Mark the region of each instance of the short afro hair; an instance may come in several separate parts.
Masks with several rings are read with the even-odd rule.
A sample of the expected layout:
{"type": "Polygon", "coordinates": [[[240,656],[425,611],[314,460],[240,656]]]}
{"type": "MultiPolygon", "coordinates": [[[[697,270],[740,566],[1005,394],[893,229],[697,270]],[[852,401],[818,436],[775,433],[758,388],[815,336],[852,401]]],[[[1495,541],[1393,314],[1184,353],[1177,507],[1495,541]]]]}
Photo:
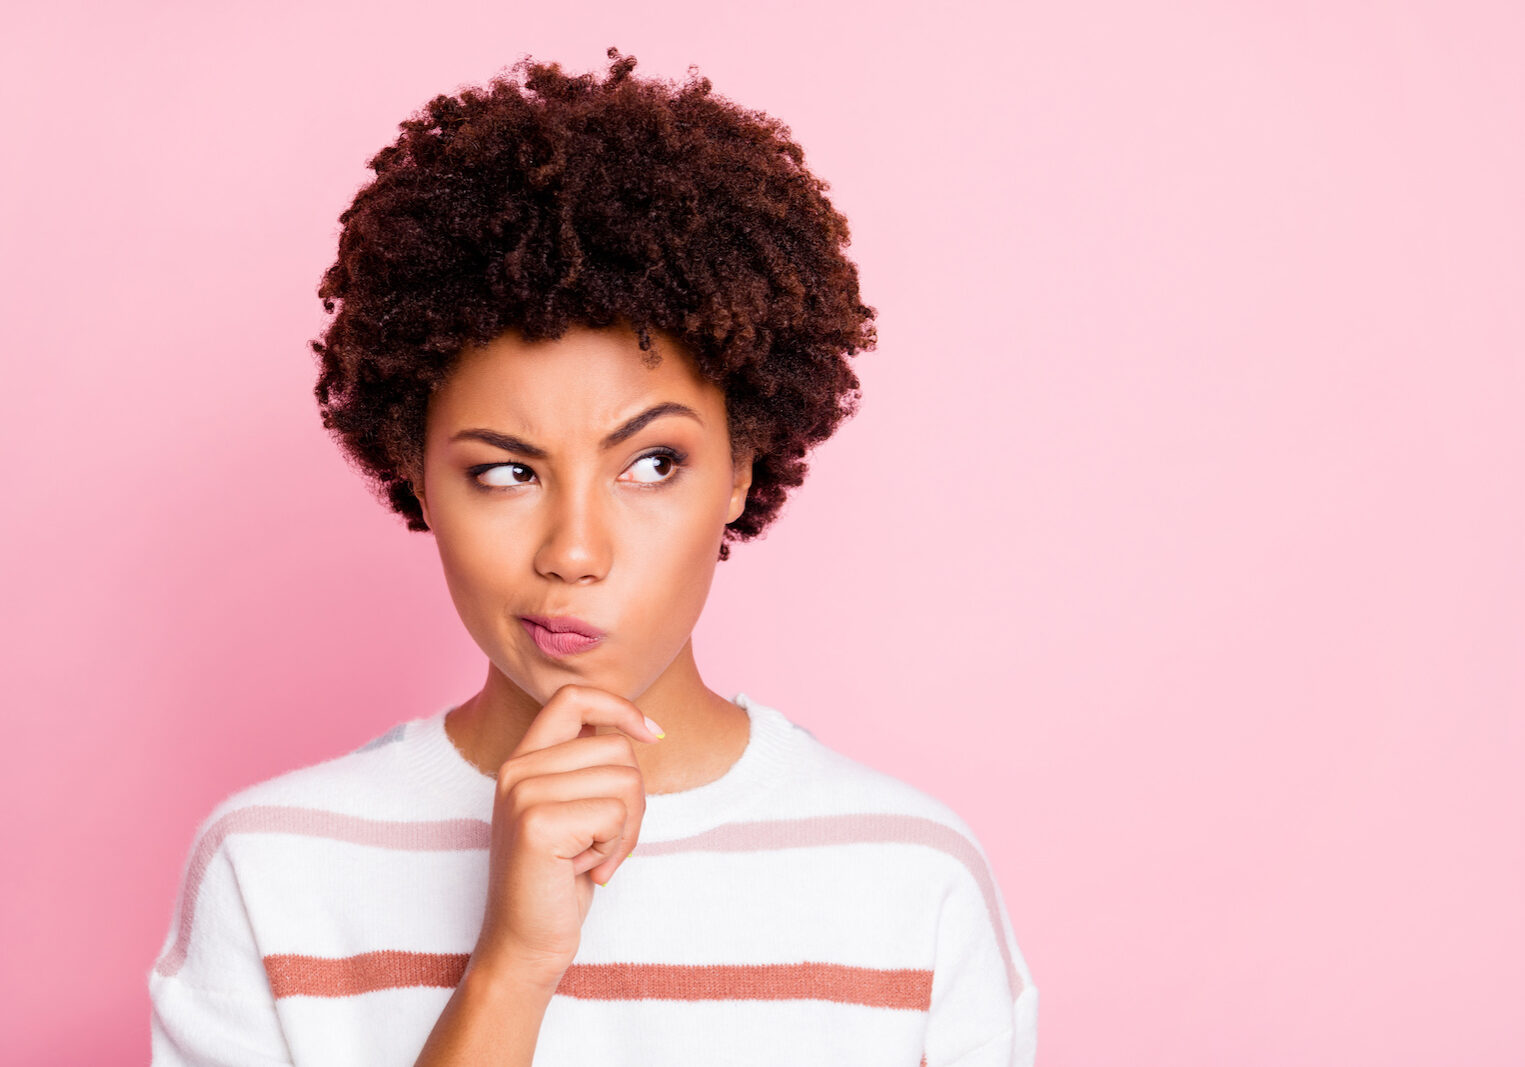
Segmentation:
{"type": "Polygon", "coordinates": [[[433,98],[368,165],[376,174],[342,214],[337,259],[324,273],[317,293],[333,318],[311,346],[321,364],[315,391],[324,426],[410,530],[428,530],[410,480],[422,467],[428,399],[468,345],[484,345],[511,328],[530,341],[560,338],[571,325],[630,327],[653,366],[652,330],[677,338],[700,375],[724,391],[734,456],[753,453],[753,478],[744,512],[725,530],[718,559],[729,558],[729,541],[754,539],[769,525],[808,470],[803,456],[857,410],[860,383],[844,357],[876,346],[875,309],[860,302],[857,267],[844,254],[849,224],[824,195],[829,184],[811,175],[787,125],[716,94],[691,65],[686,84],[630,76],[637,60],[610,47],[607,77],[569,76],[559,65],[520,60],[488,84],[433,98]]]}

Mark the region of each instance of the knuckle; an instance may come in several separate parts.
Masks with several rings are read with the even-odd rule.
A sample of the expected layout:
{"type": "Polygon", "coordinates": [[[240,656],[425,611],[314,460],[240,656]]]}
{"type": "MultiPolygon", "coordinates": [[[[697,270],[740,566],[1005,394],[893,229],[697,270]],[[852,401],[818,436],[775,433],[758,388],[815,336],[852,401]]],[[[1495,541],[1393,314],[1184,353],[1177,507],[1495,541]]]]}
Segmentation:
{"type": "Polygon", "coordinates": [[[604,735],[600,735],[598,739],[604,752],[600,753],[607,763],[626,763],[633,762],[635,758],[634,746],[630,739],[622,733],[612,733],[604,735]]]}
{"type": "Polygon", "coordinates": [[[500,767],[496,777],[497,789],[500,794],[509,794],[518,782],[517,770],[513,765],[513,760],[508,760],[500,767]]]}
{"type": "Polygon", "coordinates": [[[546,805],[530,805],[518,810],[516,818],[520,837],[527,841],[534,842],[542,838],[548,831],[551,812],[546,805]]]}
{"type": "Polygon", "coordinates": [[[506,803],[510,806],[510,810],[524,811],[531,807],[531,801],[527,794],[529,792],[527,785],[529,780],[511,780],[503,792],[506,803]]]}

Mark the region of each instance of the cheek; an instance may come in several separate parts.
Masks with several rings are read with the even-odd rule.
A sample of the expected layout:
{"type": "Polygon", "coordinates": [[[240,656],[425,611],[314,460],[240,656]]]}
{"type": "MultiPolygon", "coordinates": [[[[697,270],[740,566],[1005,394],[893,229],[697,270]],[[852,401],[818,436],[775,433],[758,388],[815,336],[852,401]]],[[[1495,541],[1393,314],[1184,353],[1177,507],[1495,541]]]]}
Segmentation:
{"type": "Polygon", "coordinates": [[[503,539],[490,537],[478,529],[452,529],[446,537],[435,535],[441,563],[451,597],[464,621],[494,614],[493,603],[502,597],[505,583],[509,580],[514,562],[505,550],[503,539]]]}
{"type": "Polygon", "coordinates": [[[633,598],[653,629],[668,635],[668,641],[681,630],[684,640],[703,607],[711,584],[724,522],[706,513],[700,515],[691,513],[685,521],[642,532],[637,543],[629,545],[624,565],[639,572],[641,593],[633,598]]]}

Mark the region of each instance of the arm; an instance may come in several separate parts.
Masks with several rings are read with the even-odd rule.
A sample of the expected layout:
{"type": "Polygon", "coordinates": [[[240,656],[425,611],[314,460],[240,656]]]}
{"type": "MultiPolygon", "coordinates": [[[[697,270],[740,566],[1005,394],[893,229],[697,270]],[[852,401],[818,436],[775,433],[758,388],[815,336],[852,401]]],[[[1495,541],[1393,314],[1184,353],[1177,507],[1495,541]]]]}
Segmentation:
{"type": "Polygon", "coordinates": [[[954,877],[939,915],[936,957],[925,1046],[927,1067],[1031,1067],[1035,1056],[1038,991],[1017,945],[1004,900],[982,848],[966,833],[972,847],[966,852],[967,866],[954,877]]]}
{"type": "Polygon", "coordinates": [[[541,972],[527,964],[506,962],[496,967],[474,953],[459,984],[437,1021],[416,1062],[415,1067],[453,1067],[457,1065],[491,1065],[495,1067],[531,1067],[544,1014],[561,975],[541,972]]]}
{"type": "Polygon", "coordinates": [[[151,1017],[150,1021],[151,1067],[291,1067],[291,1061],[272,1004],[240,994],[194,987],[176,979],[150,975],[151,1017]]]}
{"type": "Polygon", "coordinates": [[[235,874],[224,848],[217,847],[219,824],[216,811],[203,822],[183,868],[180,890],[170,928],[153,968],[149,972],[151,1066],[156,1067],[291,1067],[291,1058],[275,1007],[274,999],[235,874]]]}
{"type": "Polygon", "coordinates": [[[1036,1016],[1038,993],[1036,986],[1026,985],[1019,996],[1015,1008],[1014,1028],[1002,1031],[983,1044],[962,1054],[955,1060],[946,1062],[940,1067],[1033,1067],[1036,1047],[1036,1016]]]}
{"type": "MultiPolygon", "coordinates": [[[[151,1067],[292,1067],[293,1060],[276,1007],[275,999],[225,838],[243,820],[236,806],[220,805],[200,826],[184,866],[174,915],[159,954],[149,972],[151,1067]]],[[[504,956],[488,956],[475,951],[457,988],[435,1025],[417,1062],[422,1067],[441,1067],[458,1064],[530,1067],[543,1015],[562,973],[504,956]]]]}
{"type": "Polygon", "coordinates": [[[416,1067],[530,1067],[547,1006],[577,951],[599,871],[605,883],[637,840],[646,795],[630,739],[656,742],[664,735],[633,703],[610,692],[583,685],[565,685],[546,702],[515,751],[499,769],[489,848],[489,887],[482,929],[464,974],[416,1062],[416,1067]],[[597,725],[614,726],[621,736],[597,736],[597,725]]]}

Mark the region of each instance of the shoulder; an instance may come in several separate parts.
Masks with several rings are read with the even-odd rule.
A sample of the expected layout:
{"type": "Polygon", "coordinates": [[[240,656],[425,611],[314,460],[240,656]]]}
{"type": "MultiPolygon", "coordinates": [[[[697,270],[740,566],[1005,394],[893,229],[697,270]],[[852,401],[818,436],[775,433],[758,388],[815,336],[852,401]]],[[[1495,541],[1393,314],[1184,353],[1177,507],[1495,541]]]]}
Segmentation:
{"type": "Polygon", "coordinates": [[[819,739],[810,730],[785,718],[795,734],[794,754],[800,770],[797,794],[803,801],[827,808],[904,816],[927,820],[973,841],[974,835],[968,822],[944,800],[902,778],[888,772],[819,739]]]}
{"type": "Polygon", "coordinates": [[[878,840],[914,846],[900,854],[894,868],[922,881],[935,897],[936,938],[932,1009],[938,1020],[938,1041],[956,1049],[1003,1027],[1018,1051],[1015,1062],[1031,1063],[1034,1039],[1037,989],[1018,942],[1009,910],[987,851],[967,820],[943,799],[833,748],[801,730],[802,802],[845,821],[836,830],[849,840],[878,840]]]}
{"type": "Polygon", "coordinates": [[[400,743],[413,723],[404,721],[347,752],[290,770],[232,791],[216,802],[195,827],[182,865],[174,915],[154,970],[162,977],[178,976],[201,989],[241,989],[259,981],[262,970],[250,906],[274,878],[273,886],[306,874],[325,859],[322,850],[334,841],[369,842],[384,840],[388,809],[405,802],[405,789],[398,788],[400,743]]]}
{"type": "Polygon", "coordinates": [[[232,833],[255,831],[277,832],[325,817],[389,817],[389,810],[403,798],[404,790],[395,788],[401,742],[414,723],[405,720],[340,754],[309,763],[239,787],[224,795],[201,819],[194,836],[200,848],[214,848],[232,833]]]}
{"type": "Polygon", "coordinates": [[[987,989],[995,1015],[1033,981],[1017,944],[1011,919],[987,851],[967,820],[942,798],[821,742],[797,724],[798,784],[779,805],[820,837],[843,843],[889,845],[897,850],[893,870],[922,884],[931,892],[937,923],[939,968],[944,973],[935,995],[964,984],[987,989]]]}
{"type": "Polygon", "coordinates": [[[796,734],[794,752],[798,765],[789,789],[774,801],[781,815],[810,821],[843,839],[910,845],[929,863],[945,870],[951,890],[956,881],[964,890],[990,884],[992,873],[986,851],[968,821],[944,799],[889,772],[873,766],[816,738],[808,729],[790,721],[796,734]]]}

